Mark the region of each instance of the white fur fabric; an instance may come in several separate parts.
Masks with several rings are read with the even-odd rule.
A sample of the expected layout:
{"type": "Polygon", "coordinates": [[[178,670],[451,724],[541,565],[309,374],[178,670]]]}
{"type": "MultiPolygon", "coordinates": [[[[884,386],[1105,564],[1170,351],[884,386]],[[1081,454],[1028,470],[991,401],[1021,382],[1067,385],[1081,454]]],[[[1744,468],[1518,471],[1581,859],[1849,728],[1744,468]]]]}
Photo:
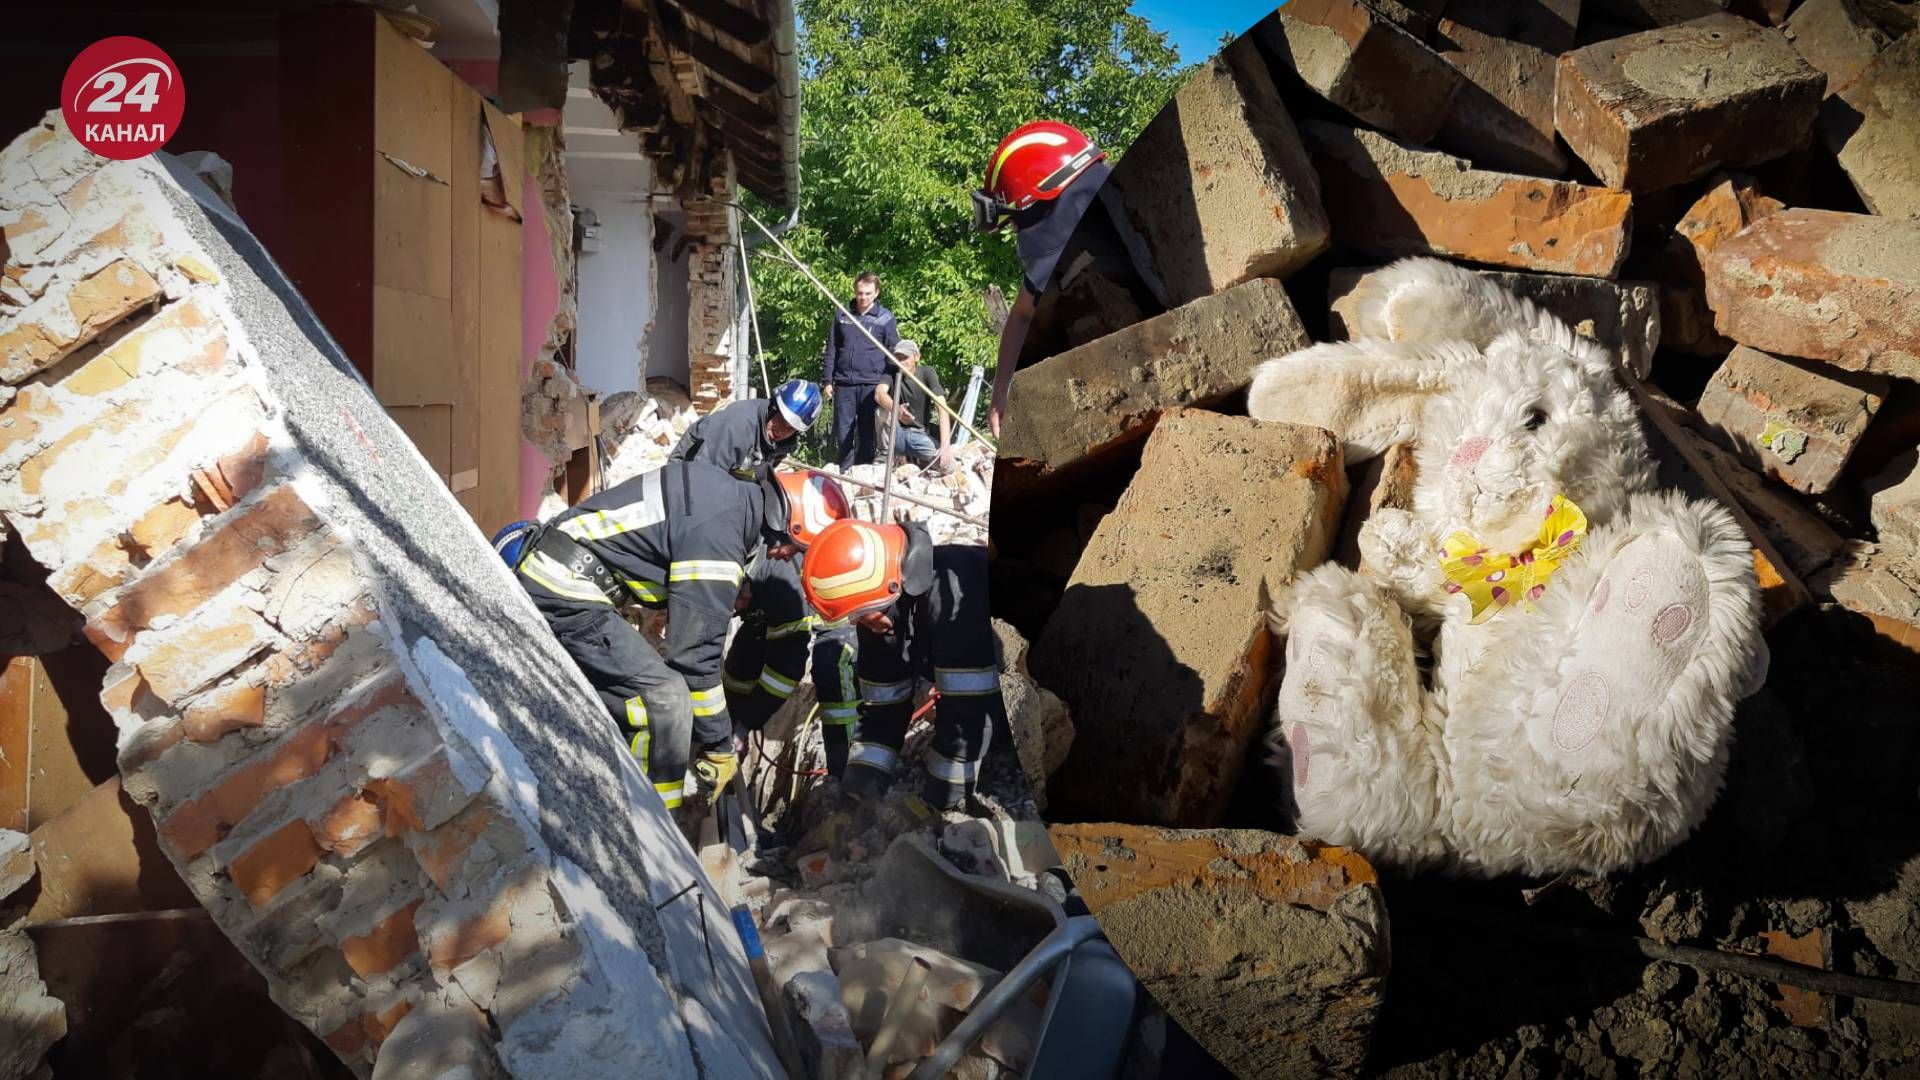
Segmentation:
{"type": "Polygon", "coordinates": [[[1380,510],[1361,529],[1362,574],[1327,563],[1305,575],[1284,603],[1289,638],[1272,742],[1291,761],[1300,832],[1356,848],[1381,864],[1482,874],[1607,871],[1651,860],[1683,840],[1703,819],[1722,783],[1735,702],[1758,686],[1767,665],[1750,545],[1731,516],[1717,504],[1659,490],[1636,412],[1605,347],[1470,272],[1434,259],[1406,259],[1373,276],[1351,322],[1355,341],[1317,346],[1260,365],[1248,399],[1253,417],[1329,427],[1357,461],[1411,438],[1418,466],[1412,511],[1380,510]],[[1537,541],[1543,510],[1556,493],[1578,504],[1590,522],[1584,543],[1560,567],[1533,609],[1513,608],[1472,626],[1468,600],[1442,589],[1440,541],[1463,530],[1497,552],[1521,552],[1537,541]],[[1417,626],[1433,654],[1431,688],[1424,687],[1415,665],[1417,626]]]}

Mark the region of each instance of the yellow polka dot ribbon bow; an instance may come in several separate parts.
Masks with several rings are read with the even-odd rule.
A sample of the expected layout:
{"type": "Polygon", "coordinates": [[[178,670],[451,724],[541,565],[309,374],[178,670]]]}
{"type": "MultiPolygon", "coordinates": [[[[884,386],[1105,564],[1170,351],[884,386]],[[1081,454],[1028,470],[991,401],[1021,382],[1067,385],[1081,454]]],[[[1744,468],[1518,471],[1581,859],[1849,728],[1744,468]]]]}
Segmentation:
{"type": "Polygon", "coordinates": [[[1456,532],[1442,543],[1442,568],[1445,579],[1444,590],[1450,594],[1466,594],[1472,604],[1472,624],[1481,623],[1518,602],[1528,609],[1545,591],[1550,578],[1568,556],[1577,550],[1586,533],[1587,519],[1577,505],[1560,495],[1555,495],[1547,507],[1537,545],[1515,554],[1495,554],[1466,532],[1456,532]]]}

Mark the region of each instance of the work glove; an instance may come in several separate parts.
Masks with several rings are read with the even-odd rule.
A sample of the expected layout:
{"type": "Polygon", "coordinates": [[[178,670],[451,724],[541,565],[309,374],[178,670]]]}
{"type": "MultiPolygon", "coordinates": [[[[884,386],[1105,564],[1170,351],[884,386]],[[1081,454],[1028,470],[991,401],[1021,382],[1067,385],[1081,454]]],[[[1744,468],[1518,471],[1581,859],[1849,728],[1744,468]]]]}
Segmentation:
{"type": "Polygon", "coordinates": [[[700,783],[709,790],[716,792],[724,790],[738,772],[738,756],[728,748],[704,751],[692,766],[700,783]]]}

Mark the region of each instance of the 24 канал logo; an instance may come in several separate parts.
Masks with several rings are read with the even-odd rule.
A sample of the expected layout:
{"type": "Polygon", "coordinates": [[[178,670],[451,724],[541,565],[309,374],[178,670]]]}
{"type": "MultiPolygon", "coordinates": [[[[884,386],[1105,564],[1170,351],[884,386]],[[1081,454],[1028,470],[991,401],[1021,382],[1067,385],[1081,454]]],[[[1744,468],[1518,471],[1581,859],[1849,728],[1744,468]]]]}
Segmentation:
{"type": "Polygon", "coordinates": [[[131,160],[156,152],[175,134],[184,111],[185,93],[179,70],[170,57],[156,45],[137,37],[119,36],[102,39],[83,50],[70,65],[62,84],[62,112],[69,128],[81,144],[96,154],[118,160],[131,160]]]}

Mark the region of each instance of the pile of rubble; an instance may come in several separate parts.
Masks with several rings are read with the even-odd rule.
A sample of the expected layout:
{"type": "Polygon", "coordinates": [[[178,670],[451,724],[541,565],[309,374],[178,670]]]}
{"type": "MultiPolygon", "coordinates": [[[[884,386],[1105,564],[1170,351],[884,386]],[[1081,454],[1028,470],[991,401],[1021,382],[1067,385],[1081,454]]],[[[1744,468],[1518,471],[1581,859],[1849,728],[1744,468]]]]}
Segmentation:
{"type": "Polygon", "coordinates": [[[645,391],[624,391],[609,396],[600,407],[603,481],[608,487],[664,466],[673,447],[698,417],[684,388],[672,380],[656,377],[648,379],[645,391]]]}
{"type": "MultiPolygon", "coordinates": [[[[1156,825],[1155,844],[1183,846],[1185,865],[1207,865],[1221,824],[1285,830],[1282,779],[1256,757],[1284,657],[1266,616],[1295,574],[1330,558],[1358,561],[1352,538],[1368,512],[1406,496],[1413,462],[1404,447],[1350,470],[1328,432],[1248,419],[1244,391],[1258,362],[1345,335],[1346,299],[1377,266],[1406,255],[1436,255],[1472,265],[1613,349],[1644,414],[1664,483],[1726,504],[1751,538],[1774,658],[1768,687],[1742,707],[1727,793],[1698,837],[1656,864],[1522,905],[1517,883],[1374,882],[1360,862],[1342,904],[1390,902],[1398,944],[1384,1012],[1372,990],[1386,970],[1385,934],[1359,940],[1312,974],[1316,987],[1344,987],[1341,1027],[1373,1031],[1368,1069],[1402,1066],[1414,1074],[1535,1075],[1557,1054],[1597,1074],[1642,1068],[1897,1070],[1920,1060],[1920,1013],[1866,996],[1819,999],[1719,972],[1595,958],[1589,978],[1545,970],[1534,936],[1459,934],[1460,921],[1556,933],[1583,919],[1632,937],[1786,956],[1834,971],[1919,982],[1920,842],[1911,782],[1920,758],[1909,720],[1920,635],[1920,112],[1920,50],[1914,5],[1877,0],[1293,0],[1196,72],[1133,145],[1081,225],[1037,314],[1011,398],[995,518],[995,612],[1035,639],[1031,670],[1071,711],[1082,735],[1047,785],[1056,820],[1156,825]],[[1506,963],[1523,989],[1459,1001],[1459,973],[1506,963]],[[1826,847],[1869,853],[1857,868],[1826,847]]],[[[1189,983],[1168,1011],[1242,1074],[1282,1075],[1299,1065],[1277,1042],[1254,1054],[1219,1021],[1215,993],[1189,983]]],[[[1141,927],[1108,929],[1117,949],[1143,973],[1186,945],[1141,927]]],[[[1269,902],[1328,910],[1323,877],[1256,876],[1269,902]]],[[[1352,1042],[1303,1020],[1320,1070],[1360,1067],[1352,1042]]],[[[1250,920],[1219,930],[1255,956],[1272,946],[1250,920]]],[[[1199,873],[1183,887],[1228,896],[1241,876],[1199,873]]],[[[1224,988],[1245,972],[1223,965],[1207,987],[1224,988]]]]}
{"type": "MultiPolygon", "coordinates": [[[[925,469],[904,461],[893,468],[892,489],[985,522],[989,515],[995,457],[993,451],[979,440],[971,440],[954,450],[952,470],[940,471],[937,465],[925,469]]],[[[986,544],[987,529],[971,521],[896,498],[889,508],[889,517],[924,522],[936,544],[986,544]]],[[[869,520],[879,520],[882,493],[878,490],[885,472],[884,463],[852,466],[844,475],[865,486],[843,485],[854,502],[856,515],[869,520]]],[[[840,470],[830,466],[823,471],[839,474],[840,470]]]]}

